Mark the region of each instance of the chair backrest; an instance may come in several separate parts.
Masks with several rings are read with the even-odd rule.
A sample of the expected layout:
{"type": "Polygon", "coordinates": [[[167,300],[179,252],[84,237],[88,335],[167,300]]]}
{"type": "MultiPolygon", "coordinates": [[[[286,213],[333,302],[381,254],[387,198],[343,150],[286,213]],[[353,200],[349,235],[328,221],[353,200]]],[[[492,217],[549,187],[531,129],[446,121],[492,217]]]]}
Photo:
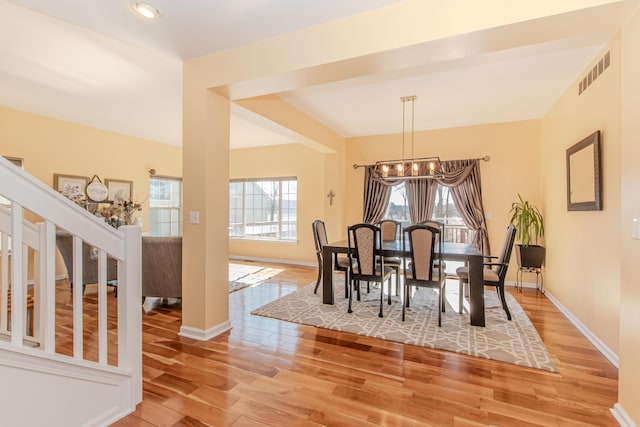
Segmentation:
{"type": "Polygon", "coordinates": [[[421,225],[427,225],[436,228],[443,229],[444,227],[444,223],[438,221],[432,220],[426,220],[428,221],[423,221],[418,224],[421,225]]]}
{"type": "Polygon", "coordinates": [[[511,223],[507,228],[505,234],[503,244],[500,253],[498,257],[497,263],[501,264],[494,267],[494,270],[502,281],[506,275],[507,270],[511,255],[512,249],[514,244],[516,232],[515,226],[511,223]]]}
{"type": "Polygon", "coordinates": [[[348,227],[348,237],[349,255],[352,268],[357,274],[364,275],[375,275],[377,257],[375,248],[381,246],[380,235],[380,228],[370,224],[362,223],[354,225],[348,227]]]}
{"type": "Polygon", "coordinates": [[[378,225],[380,227],[381,233],[382,241],[392,241],[400,239],[402,226],[400,222],[393,220],[387,219],[379,222],[378,225]]]}
{"type": "Polygon", "coordinates": [[[321,255],[323,247],[327,244],[328,241],[327,236],[325,223],[321,220],[315,220],[312,224],[313,229],[316,252],[321,255]]]}
{"type": "MultiPolygon", "coordinates": [[[[433,281],[434,260],[439,259],[440,262],[435,266],[440,269],[442,264],[441,232],[440,228],[424,224],[415,224],[404,229],[404,245],[409,249],[409,260],[411,263],[411,268],[405,269],[412,279],[433,281]]],[[[439,275],[441,277],[441,270],[439,275]]]]}

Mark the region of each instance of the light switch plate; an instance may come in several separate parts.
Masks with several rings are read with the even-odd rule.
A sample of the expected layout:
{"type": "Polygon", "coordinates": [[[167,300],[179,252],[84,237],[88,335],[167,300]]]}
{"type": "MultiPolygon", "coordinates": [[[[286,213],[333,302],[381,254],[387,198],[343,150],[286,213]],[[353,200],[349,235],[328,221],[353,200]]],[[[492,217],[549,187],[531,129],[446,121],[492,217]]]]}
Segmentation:
{"type": "Polygon", "coordinates": [[[632,221],[633,226],[632,229],[632,238],[635,239],[640,239],[640,218],[634,218],[632,221]]]}
{"type": "Polygon", "coordinates": [[[190,211],[189,216],[189,220],[190,224],[199,224],[199,212],[197,211],[190,211]]]}

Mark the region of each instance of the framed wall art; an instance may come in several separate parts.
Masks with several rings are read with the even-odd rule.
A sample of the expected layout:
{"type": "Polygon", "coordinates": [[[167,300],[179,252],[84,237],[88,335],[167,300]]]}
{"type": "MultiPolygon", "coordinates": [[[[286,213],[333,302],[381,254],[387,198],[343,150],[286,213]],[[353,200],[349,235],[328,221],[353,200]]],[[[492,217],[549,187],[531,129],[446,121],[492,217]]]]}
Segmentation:
{"type": "Polygon", "coordinates": [[[133,192],[132,191],[133,181],[110,179],[105,178],[105,184],[108,189],[108,199],[111,201],[115,201],[119,199],[131,200],[133,192]]]}
{"type": "Polygon", "coordinates": [[[54,174],[54,189],[69,198],[74,199],[85,196],[86,186],[89,178],[84,176],[67,175],[59,174],[54,174]]]}
{"type": "Polygon", "coordinates": [[[602,210],[602,180],[601,178],[602,170],[600,158],[601,148],[601,138],[600,131],[596,131],[569,148],[566,151],[567,189],[567,207],[569,211],[602,210]]]}
{"type": "MultiPolygon", "coordinates": [[[[23,160],[24,159],[15,157],[3,156],[6,159],[15,165],[21,168],[23,168],[23,160]]],[[[6,206],[10,206],[11,202],[7,199],[4,197],[0,196],[0,205],[6,206]]]]}

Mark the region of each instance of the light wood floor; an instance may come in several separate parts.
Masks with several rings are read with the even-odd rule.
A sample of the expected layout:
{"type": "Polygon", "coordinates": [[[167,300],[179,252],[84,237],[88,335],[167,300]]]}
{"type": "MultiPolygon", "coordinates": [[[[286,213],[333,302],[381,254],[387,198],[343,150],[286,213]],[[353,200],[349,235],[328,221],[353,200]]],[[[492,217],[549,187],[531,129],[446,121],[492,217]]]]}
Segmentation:
{"type": "Polygon", "coordinates": [[[617,370],[540,293],[525,289],[523,294],[514,294],[531,318],[552,356],[559,373],[551,373],[504,363],[294,324],[250,315],[252,310],[315,280],[316,269],[281,265],[284,271],[267,282],[230,294],[230,318],[233,330],[208,342],[200,342],[178,336],[181,316],[180,306],[160,305],[143,315],[144,400],[133,414],[118,422],[115,426],[312,426],[319,425],[342,426],[482,426],[617,426],[609,410],[617,401],[617,370]]]}

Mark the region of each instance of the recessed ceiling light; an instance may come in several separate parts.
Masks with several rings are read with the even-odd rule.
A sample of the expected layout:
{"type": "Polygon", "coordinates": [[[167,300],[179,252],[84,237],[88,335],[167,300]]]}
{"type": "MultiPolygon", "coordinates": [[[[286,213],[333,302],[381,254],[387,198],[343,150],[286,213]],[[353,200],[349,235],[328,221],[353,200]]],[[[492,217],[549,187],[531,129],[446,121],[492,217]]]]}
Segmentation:
{"type": "Polygon", "coordinates": [[[152,19],[156,18],[159,14],[158,9],[146,3],[136,2],[132,2],[131,5],[134,11],[145,18],[152,19]]]}

